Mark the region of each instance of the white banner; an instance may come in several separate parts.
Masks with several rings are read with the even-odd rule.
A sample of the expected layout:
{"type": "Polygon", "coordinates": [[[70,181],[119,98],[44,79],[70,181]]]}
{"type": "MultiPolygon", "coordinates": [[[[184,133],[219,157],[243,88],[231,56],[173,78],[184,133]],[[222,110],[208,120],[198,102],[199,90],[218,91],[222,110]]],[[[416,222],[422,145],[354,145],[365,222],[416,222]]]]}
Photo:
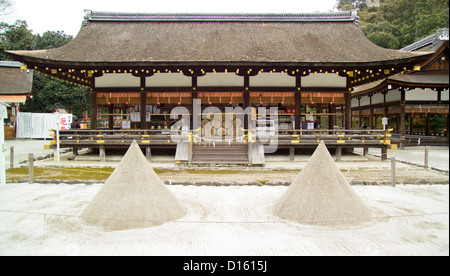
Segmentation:
{"type": "Polygon", "coordinates": [[[16,134],[16,138],[42,139],[51,139],[52,137],[50,136],[51,132],[50,129],[56,129],[57,125],[58,115],[61,114],[43,113],[36,113],[18,112],[17,121],[16,134]]]}
{"type": "Polygon", "coordinates": [[[32,138],[32,113],[18,112],[17,117],[16,134],[16,138],[32,138]]]}

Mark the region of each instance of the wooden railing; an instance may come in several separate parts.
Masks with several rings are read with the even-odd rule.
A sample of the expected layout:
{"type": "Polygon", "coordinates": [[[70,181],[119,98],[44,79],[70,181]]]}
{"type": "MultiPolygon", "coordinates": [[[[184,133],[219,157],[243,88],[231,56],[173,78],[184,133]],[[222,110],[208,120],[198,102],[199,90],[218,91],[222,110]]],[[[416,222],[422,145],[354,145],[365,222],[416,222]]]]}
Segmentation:
{"type": "MultiPolygon", "coordinates": [[[[383,144],[390,145],[391,129],[385,130],[375,130],[371,129],[363,130],[287,130],[275,131],[264,133],[253,130],[241,130],[238,135],[232,135],[228,136],[222,135],[201,135],[199,131],[189,131],[162,129],[164,130],[71,130],[59,132],[60,147],[70,147],[80,145],[86,146],[91,145],[113,145],[120,144],[129,145],[134,139],[140,144],[162,145],[167,144],[176,144],[179,139],[186,142],[191,139],[193,143],[247,143],[250,137],[252,143],[260,143],[264,144],[278,142],[279,145],[307,145],[316,144],[323,140],[328,145],[353,145],[364,146],[364,144],[377,145],[383,144]]],[[[56,133],[54,130],[53,139],[50,145],[56,145],[56,133]]]]}
{"type": "Polygon", "coordinates": [[[372,145],[370,146],[379,145],[390,145],[391,129],[383,130],[363,129],[365,130],[301,130],[283,131],[285,134],[278,134],[278,143],[281,145],[298,145],[319,143],[320,141],[324,141],[326,145],[342,145],[357,146],[372,145]]]}
{"type": "MultiPolygon", "coordinates": [[[[336,149],[360,147],[365,148],[382,148],[382,160],[386,159],[387,148],[395,147],[395,145],[391,145],[391,129],[385,130],[364,129],[352,130],[282,130],[263,133],[255,130],[244,130],[238,131],[238,135],[223,136],[221,135],[202,136],[199,130],[190,131],[162,129],[163,130],[78,130],[60,131],[58,138],[54,130],[53,139],[46,148],[55,148],[59,140],[59,148],[99,148],[104,150],[106,148],[127,148],[135,139],[142,147],[176,147],[178,142],[181,141],[188,144],[190,150],[193,144],[248,144],[249,157],[251,154],[253,144],[273,145],[279,148],[287,148],[291,149],[306,147],[316,147],[320,141],[324,141],[327,147],[336,149]]],[[[192,149],[188,153],[192,155],[192,149]]]]}

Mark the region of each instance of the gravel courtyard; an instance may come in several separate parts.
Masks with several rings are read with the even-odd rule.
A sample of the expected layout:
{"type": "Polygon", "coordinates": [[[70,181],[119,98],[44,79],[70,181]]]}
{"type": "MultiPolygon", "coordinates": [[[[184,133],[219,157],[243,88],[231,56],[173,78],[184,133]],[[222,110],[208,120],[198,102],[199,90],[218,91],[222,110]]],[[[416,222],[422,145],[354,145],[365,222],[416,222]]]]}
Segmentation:
{"type": "Polygon", "coordinates": [[[99,228],[83,224],[79,216],[103,184],[84,185],[50,184],[8,184],[0,187],[0,255],[228,255],[254,255],[261,256],[284,255],[449,255],[449,185],[399,185],[392,187],[385,185],[352,185],[355,190],[375,215],[371,221],[340,226],[318,226],[284,220],[273,215],[271,209],[287,187],[283,186],[229,186],[225,187],[182,185],[167,186],[188,210],[187,215],[179,220],[168,222],[156,227],[118,231],[105,231],[99,228]]]}

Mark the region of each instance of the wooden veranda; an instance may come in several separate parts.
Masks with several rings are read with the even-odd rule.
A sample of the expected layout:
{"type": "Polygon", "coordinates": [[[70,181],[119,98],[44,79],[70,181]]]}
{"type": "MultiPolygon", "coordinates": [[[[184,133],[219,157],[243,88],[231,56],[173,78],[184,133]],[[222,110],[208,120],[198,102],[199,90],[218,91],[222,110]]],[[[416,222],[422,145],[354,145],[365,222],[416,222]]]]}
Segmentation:
{"type": "Polygon", "coordinates": [[[339,129],[337,130],[289,130],[275,131],[269,135],[265,134],[259,135],[256,130],[243,130],[241,136],[236,136],[230,139],[225,136],[206,138],[199,135],[197,131],[163,130],[122,130],[118,131],[108,130],[78,130],[62,131],[54,134],[54,138],[50,143],[49,148],[56,149],[59,142],[59,148],[73,148],[75,156],[80,148],[93,148],[99,150],[99,161],[105,161],[107,148],[128,148],[135,139],[146,155],[148,160],[151,160],[151,150],[159,148],[171,148],[177,151],[175,160],[179,164],[231,164],[254,165],[264,165],[265,161],[264,154],[264,148],[279,149],[289,149],[290,155],[290,160],[294,160],[295,150],[308,148],[313,149],[323,140],[327,147],[335,150],[336,161],[340,161],[342,149],[364,148],[364,154],[370,148],[377,148],[381,150],[381,161],[386,160],[387,148],[395,148],[396,145],[391,144],[391,129],[385,130],[351,130],[339,129]]]}

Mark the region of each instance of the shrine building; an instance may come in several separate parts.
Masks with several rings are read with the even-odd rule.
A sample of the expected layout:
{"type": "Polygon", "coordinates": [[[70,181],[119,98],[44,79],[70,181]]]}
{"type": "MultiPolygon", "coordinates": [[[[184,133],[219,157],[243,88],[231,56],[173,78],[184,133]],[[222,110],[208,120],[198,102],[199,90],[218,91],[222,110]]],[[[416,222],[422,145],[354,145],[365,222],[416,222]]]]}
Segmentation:
{"type": "MultiPolygon", "coordinates": [[[[368,40],[359,26],[359,18],[355,11],[343,12],[284,14],[165,14],[119,13],[87,11],[81,28],[75,39],[60,48],[32,51],[7,51],[11,57],[27,65],[27,68],[46,74],[59,80],[90,88],[90,129],[115,131],[134,130],[163,131],[176,122],[167,116],[174,107],[183,106],[193,114],[194,101],[201,100],[201,109],[210,106],[218,107],[221,111],[226,107],[278,107],[278,126],[276,131],[292,131],[286,144],[291,149],[317,145],[318,138],[311,144],[306,144],[296,131],[310,130],[309,134],[320,135],[325,133],[312,131],[329,131],[339,129],[348,131],[352,130],[352,96],[356,87],[383,81],[392,76],[407,74],[420,71],[419,65],[425,62],[435,53],[393,50],[380,47],[368,40]]],[[[340,139],[341,142],[330,142],[329,146],[339,147],[350,142],[340,139]]],[[[238,126],[249,129],[248,125],[241,122],[238,126]]],[[[240,141],[234,132],[233,143],[240,141]]]]}
{"type": "Polygon", "coordinates": [[[448,145],[449,131],[449,29],[438,29],[436,33],[403,48],[400,50],[419,52],[434,52],[428,59],[418,64],[419,70],[395,75],[376,82],[358,87],[352,94],[352,100],[353,118],[357,118],[358,125],[365,121],[368,128],[377,128],[377,118],[386,117],[391,121],[390,125],[394,130],[402,146],[407,145],[448,145]],[[432,128],[431,117],[440,117],[441,122],[446,120],[446,124],[441,124],[432,128]]]}

